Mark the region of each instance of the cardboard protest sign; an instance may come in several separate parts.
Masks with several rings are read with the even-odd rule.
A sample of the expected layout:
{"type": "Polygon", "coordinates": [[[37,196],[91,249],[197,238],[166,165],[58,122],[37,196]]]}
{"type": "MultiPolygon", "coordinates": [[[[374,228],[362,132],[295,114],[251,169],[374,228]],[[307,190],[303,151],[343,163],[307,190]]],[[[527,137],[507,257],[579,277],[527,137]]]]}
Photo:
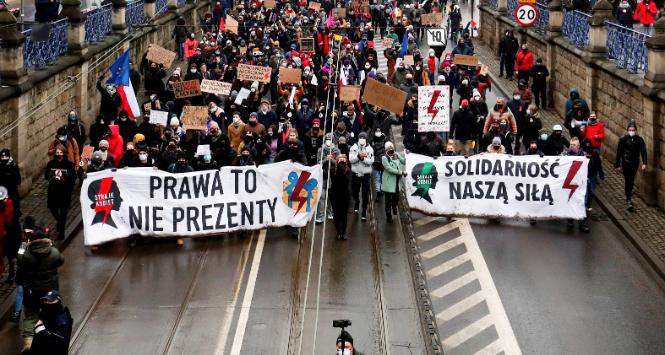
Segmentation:
{"type": "Polygon", "coordinates": [[[242,46],[238,48],[240,55],[245,55],[247,51],[247,47],[246,46],[242,46]]]}
{"type": "Polygon", "coordinates": [[[266,67],[256,66],[244,64],[239,64],[237,68],[237,78],[240,80],[257,81],[265,83],[269,83],[271,76],[271,67],[266,67]]]}
{"type": "Polygon", "coordinates": [[[92,157],[94,151],[94,147],[89,145],[85,145],[83,148],[81,156],[81,161],[83,165],[84,168],[87,168],[92,157]]]}
{"type": "Polygon", "coordinates": [[[238,34],[238,23],[234,18],[229,15],[226,16],[225,27],[226,31],[228,31],[235,34],[238,34]]]}
{"type": "Polygon", "coordinates": [[[352,7],[356,15],[364,13],[369,13],[369,0],[353,0],[352,5],[352,7]]]}
{"type": "Polygon", "coordinates": [[[474,55],[466,55],[456,54],[454,57],[454,64],[458,65],[471,66],[478,66],[479,59],[478,56],[474,55]]]}
{"type": "Polygon", "coordinates": [[[211,153],[210,145],[208,144],[202,144],[197,146],[197,150],[195,154],[195,156],[199,156],[210,155],[211,153]]]}
{"type": "Polygon", "coordinates": [[[314,43],[314,38],[301,38],[300,41],[300,48],[302,52],[314,52],[315,48],[314,43]]]}
{"type": "Polygon", "coordinates": [[[309,8],[314,10],[318,12],[321,8],[321,4],[318,2],[310,1],[309,4],[309,8]]]}
{"type": "Polygon", "coordinates": [[[391,112],[398,114],[402,112],[407,99],[407,93],[391,86],[381,83],[371,78],[367,78],[367,79],[362,99],[371,104],[391,112]]]}
{"type": "Polygon", "coordinates": [[[274,9],[276,6],[276,1],[274,0],[264,0],[264,7],[267,9],[274,9]]]}
{"type": "Polygon", "coordinates": [[[181,116],[181,121],[183,125],[186,130],[207,130],[208,110],[208,106],[183,106],[183,110],[181,116]]]}
{"type": "Polygon", "coordinates": [[[425,14],[421,14],[421,25],[431,25],[438,26],[442,24],[443,20],[443,14],[441,13],[429,13],[425,14]]]}
{"type": "Polygon", "coordinates": [[[414,60],[413,55],[405,55],[403,59],[404,66],[405,65],[412,66],[414,65],[414,60]]]}
{"type": "Polygon", "coordinates": [[[301,81],[302,70],[293,68],[286,68],[280,67],[279,72],[279,82],[284,83],[290,84],[294,84],[298,85],[301,81]]]}
{"type": "Polygon", "coordinates": [[[232,84],[219,81],[204,79],[201,83],[200,88],[201,92],[211,93],[216,95],[225,96],[230,94],[232,84]]]}
{"type": "Polygon", "coordinates": [[[165,68],[170,68],[176,56],[176,53],[154,44],[152,44],[149,49],[147,55],[147,59],[152,62],[163,64],[165,68]]]}
{"type": "Polygon", "coordinates": [[[151,108],[150,113],[150,123],[165,126],[167,126],[168,118],[168,111],[152,110],[151,108]]]}
{"type": "Polygon", "coordinates": [[[178,81],[173,83],[172,85],[175,97],[176,98],[183,98],[201,95],[199,80],[190,80],[188,81],[181,81],[183,82],[178,81]]]}
{"type": "Polygon", "coordinates": [[[333,16],[337,18],[345,18],[346,16],[346,8],[333,8],[332,11],[333,16]]]}
{"type": "Polygon", "coordinates": [[[345,102],[351,102],[355,100],[358,100],[360,96],[361,86],[356,86],[346,85],[341,87],[340,92],[340,101],[345,102]]]}
{"type": "Polygon", "coordinates": [[[441,86],[418,86],[418,132],[446,132],[450,131],[450,88],[446,85],[441,86]]]}

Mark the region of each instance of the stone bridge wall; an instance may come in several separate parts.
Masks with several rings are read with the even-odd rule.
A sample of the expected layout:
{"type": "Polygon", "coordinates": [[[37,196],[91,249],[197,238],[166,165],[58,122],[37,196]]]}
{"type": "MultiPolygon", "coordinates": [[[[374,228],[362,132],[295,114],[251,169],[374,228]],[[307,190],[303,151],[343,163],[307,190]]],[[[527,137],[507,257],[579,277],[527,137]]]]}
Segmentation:
{"type": "Polygon", "coordinates": [[[570,88],[577,88],[588,103],[591,110],[595,110],[606,126],[606,138],[602,155],[611,161],[614,161],[619,138],[625,134],[627,124],[631,118],[638,122],[638,133],[646,140],[650,162],[647,174],[638,174],[637,184],[646,201],[665,209],[665,161],[661,152],[665,150],[665,92],[646,88],[644,77],[633,74],[619,68],[602,56],[594,56],[587,50],[580,50],[572,45],[556,31],[539,33],[532,29],[524,30],[514,20],[485,6],[480,6],[480,41],[497,53],[500,40],[508,29],[514,30],[520,44],[526,42],[536,58],[541,57],[550,70],[548,93],[550,107],[563,117],[565,104],[570,88]]]}

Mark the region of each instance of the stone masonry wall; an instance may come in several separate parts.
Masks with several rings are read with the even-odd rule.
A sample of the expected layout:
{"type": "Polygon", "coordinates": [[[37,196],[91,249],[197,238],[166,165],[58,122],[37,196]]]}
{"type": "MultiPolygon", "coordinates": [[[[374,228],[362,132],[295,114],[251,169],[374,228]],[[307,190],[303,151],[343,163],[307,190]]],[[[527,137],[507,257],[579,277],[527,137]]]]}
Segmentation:
{"type": "MultiPolygon", "coordinates": [[[[498,44],[507,29],[513,29],[520,43],[526,41],[536,58],[541,57],[550,70],[548,85],[550,107],[563,118],[565,105],[570,88],[577,88],[582,97],[586,99],[591,110],[595,110],[606,126],[606,137],[602,154],[612,162],[615,158],[619,138],[625,134],[627,124],[630,119],[636,119],[638,126],[638,133],[645,139],[652,170],[650,174],[638,174],[637,184],[645,197],[665,209],[665,157],[659,152],[665,152],[665,92],[660,99],[645,96],[640,89],[643,79],[631,74],[618,74],[614,65],[603,59],[588,59],[584,52],[571,45],[562,36],[551,36],[547,38],[531,29],[525,31],[509,19],[481,5],[480,9],[481,27],[478,38],[494,52],[498,52],[498,44]],[[650,120],[655,111],[656,116],[650,120]]],[[[549,131],[551,126],[544,129],[549,131]]]]}

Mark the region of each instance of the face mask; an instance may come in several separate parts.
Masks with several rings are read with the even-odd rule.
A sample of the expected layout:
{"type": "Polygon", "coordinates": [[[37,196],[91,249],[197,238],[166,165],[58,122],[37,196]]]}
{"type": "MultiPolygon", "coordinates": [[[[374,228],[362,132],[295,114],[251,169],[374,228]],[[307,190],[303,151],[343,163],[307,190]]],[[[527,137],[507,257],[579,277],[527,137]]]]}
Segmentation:
{"type": "Polygon", "coordinates": [[[215,107],[211,107],[209,110],[210,113],[213,114],[215,113],[217,108],[215,107]]]}
{"type": "Polygon", "coordinates": [[[467,85],[468,83],[468,79],[467,81],[466,79],[462,81],[462,83],[463,85],[467,85]]]}
{"type": "Polygon", "coordinates": [[[122,116],[121,118],[120,116],[120,120],[124,122],[125,121],[127,120],[127,117],[122,116]]]}
{"type": "Polygon", "coordinates": [[[503,105],[499,104],[497,104],[494,106],[494,110],[497,111],[501,111],[503,109],[503,105]]]}
{"type": "Polygon", "coordinates": [[[371,65],[370,64],[366,64],[365,67],[365,69],[370,69],[371,67],[371,65]]]}
{"type": "Polygon", "coordinates": [[[272,137],[273,135],[273,131],[268,131],[268,136],[272,137]]]}
{"type": "Polygon", "coordinates": [[[532,112],[529,110],[526,111],[527,115],[531,115],[532,112]]]}
{"type": "Polygon", "coordinates": [[[632,137],[635,136],[636,132],[634,131],[628,131],[628,135],[632,137]]]}
{"type": "Polygon", "coordinates": [[[147,160],[148,155],[144,153],[140,153],[142,154],[139,154],[139,158],[141,162],[146,162],[147,160]]]}
{"type": "Polygon", "coordinates": [[[104,152],[107,151],[108,147],[102,146],[101,148],[100,146],[100,151],[104,152]]]}
{"type": "Polygon", "coordinates": [[[381,137],[382,132],[381,131],[377,131],[376,133],[375,131],[375,137],[381,137]]]}
{"type": "Polygon", "coordinates": [[[195,69],[190,69],[191,74],[192,73],[196,73],[198,71],[195,69]]]}
{"type": "Polygon", "coordinates": [[[239,124],[240,122],[240,117],[236,116],[233,116],[233,123],[235,124],[239,124]]]}
{"type": "Polygon", "coordinates": [[[515,100],[520,100],[521,98],[521,96],[519,95],[514,95],[513,98],[515,100]]]}
{"type": "Polygon", "coordinates": [[[59,141],[63,142],[67,140],[67,136],[65,135],[61,136],[59,136],[58,139],[59,141]]]}
{"type": "Polygon", "coordinates": [[[347,148],[347,144],[345,143],[340,143],[339,142],[338,147],[341,150],[345,150],[347,148]]]}
{"type": "Polygon", "coordinates": [[[421,68],[420,66],[416,66],[415,68],[418,72],[419,70],[420,72],[421,68]]]}
{"type": "Polygon", "coordinates": [[[181,166],[184,166],[186,163],[186,161],[179,161],[181,160],[177,161],[177,164],[181,166]]]}
{"type": "Polygon", "coordinates": [[[358,140],[358,144],[361,146],[365,146],[366,144],[366,139],[362,138],[358,140]]]}
{"type": "Polygon", "coordinates": [[[56,155],[57,160],[62,161],[64,159],[64,155],[56,155]]]}
{"type": "Polygon", "coordinates": [[[1,161],[0,159],[0,164],[4,165],[8,164],[9,160],[10,159],[2,159],[1,161]]]}
{"type": "Polygon", "coordinates": [[[570,152],[574,154],[577,154],[579,150],[579,148],[575,146],[571,146],[570,148],[570,152]]]}
{"type": "Polygon", "coordinates": [[[337,351],[337,355],[352,355],[351,350],[347,349],[338,349],[337,351]]]}
{"type": "Polygon", "coordinates": [[[249,123],[251,126],[256,126],[257,122],[254,120],[250,120],[249,123]]]}
{"type": "Polygon", "coordinates": [[[502,129],[507,129],[507,124],[503,123],[498,126],[502,129]]]}

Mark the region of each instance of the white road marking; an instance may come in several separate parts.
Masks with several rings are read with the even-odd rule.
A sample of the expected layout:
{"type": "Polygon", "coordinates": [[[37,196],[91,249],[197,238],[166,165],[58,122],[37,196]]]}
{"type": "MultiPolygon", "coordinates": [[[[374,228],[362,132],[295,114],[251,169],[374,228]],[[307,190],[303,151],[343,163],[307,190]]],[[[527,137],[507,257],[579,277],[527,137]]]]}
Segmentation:
{"type": "Polygon", "coordinates": [[[470,224],[467,219],[459,219],[463,222],[460,227],[461,237],[457,239],[463,239],[468,253],[471,257],[474,267],[476,273],[482,289],[497,332],[502,342],[502,348],[507,355],[521,354],[520,348],[503,306],[499,295],[476,240],[470,224]]]}
{"type": "Polygon", "coordinates": [[[438,255],[456,246],[463,244],[463,238],[456,238],[452,240],[442,244],[438,246],[421,253],[421,257],[424,259],[429,259],[438,255]]]}
{"type": "Polygon", "coordinates": [[[438,288],[430,293],[433,297],[442,298],[448,295],[478,279],[474,272],[470,272],[438,288]]]}
{"type": "Polygon", "coordinates": [[[226,306],[224,318],[222,324],[222,328],[220,332],[216,349],[215,354],[220,355],[224,354],[226,344],[232,321],[233,314],[234,314],[242,284],[243,278],[249,257],[249,252],[254,240],[254,235],[252,235],[241,257],[239,268],[239,270],[236,274],[231,303],[227,308],[226,306]]]}
{"type": "Polygon", "coordinates": [[[497,339],[485,347],[474,354],[475,355],[494,355],[499,354],[502,350],[499,339],[497,339]]]}
{"type": "Polygon", "coordinates": [[[419,236],[416,238],[420,241],[427,241],[440,236],[441,235],[453,230],[459,228],[460,224],[456,221],[442,226],[425,234],[419,236]]]}
{"type": "Polygon", "coordinates": [[[255,288],[258,272],[265,242],[266,232],[266,228],[260,231],[250,270],[243,300],[242,307],[237,326],[230,355],[239,355],[242,347],[245,332],[255,288]]]}
{"type": "Polygon", "coordinates": [[[436,316],[437,321],[446,322],[452,319],[468,310],[477,305],[485,300],[483,293],[479,291],[468,297],[463,299],[457,303],[453,305],[438,313],[436,316]]]}
{"type": "Polygon", "coordinates": [[[487,315],[466,327],[462,329],[453,335],[442,341],[444,351],[448,351],[457,347],[469,339],[485,330],[493,325],[493,320],[491,315],[487,315]]]}
{"type": "MultiPolygon", "coordinates": [[[[465,253],[443,263],[433,268],[426,271],[427,277],[435,277],[440,275],[470,260],[470,257],[465,253]]],[[[474,274],[471,271],[470,274],[474,274]]]]}
{"type": "Polygon", "coordinates": [[[416,227],[422,226],[438,220],[442,218],[443,217],[435,216],[437,217],[425,216],[427,217],[420,218],[416,220],[414,220],[413,225],[416,227]]]}

